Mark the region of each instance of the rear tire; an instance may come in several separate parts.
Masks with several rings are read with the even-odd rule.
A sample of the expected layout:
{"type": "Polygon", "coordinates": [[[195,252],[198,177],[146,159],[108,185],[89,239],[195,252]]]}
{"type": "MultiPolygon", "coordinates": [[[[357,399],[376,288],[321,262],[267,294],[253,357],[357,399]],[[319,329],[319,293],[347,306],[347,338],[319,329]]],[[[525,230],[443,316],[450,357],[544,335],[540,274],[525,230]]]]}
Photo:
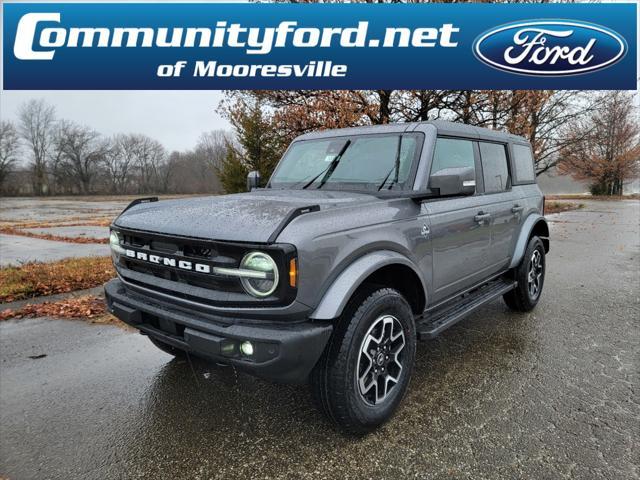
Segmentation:
{"type": "Polygon", "coordinates": [[[416,334],[412,310],[402,295],[393,289],[372,287],[355,295],[345,309],[320,360],[312,372],[310,379],[314,398],[325,415],[345,432],[357,435],[364,435],[387,421],[394,413],[403,398],[409,383],[415,360],[416,334]]]}
{"type": "Polygon", "coordinates": [[[514,278],[517,282],[516,288],[505,294],[503,298],[508,307],[514,311],[525,312],[531,311],[537,304],[540,298],[542,291],[546,269],[545,260],[545,249],[542,241],[538,236],[533,236],[529,241],[522,260],[518,266],[514,270],[514,278]]]}
{"type": "Polygon", "coordinates": [[[186,356],[186,352],[182,350],[172,346],[152,336],[148,336],[149,339],[156,347],[164,352],[177,358],[181,358],[186,356]]]}

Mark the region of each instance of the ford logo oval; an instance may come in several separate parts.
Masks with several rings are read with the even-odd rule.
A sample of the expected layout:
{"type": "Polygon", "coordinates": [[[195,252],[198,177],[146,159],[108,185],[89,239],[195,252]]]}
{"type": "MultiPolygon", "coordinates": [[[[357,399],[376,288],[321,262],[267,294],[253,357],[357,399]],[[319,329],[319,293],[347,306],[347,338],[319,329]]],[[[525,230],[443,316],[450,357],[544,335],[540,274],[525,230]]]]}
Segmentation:
{"type": "Polygon", "coordinates": [[[480,35],[474,42],[473,51],[477,58],[494,68],[522,74],[552,76],[580,74],[598,70],[611,66],[623,58],[627,51],[627,43],[619,34],[599,25],[560,20],[535,21],[499,26],[480,35]]]}

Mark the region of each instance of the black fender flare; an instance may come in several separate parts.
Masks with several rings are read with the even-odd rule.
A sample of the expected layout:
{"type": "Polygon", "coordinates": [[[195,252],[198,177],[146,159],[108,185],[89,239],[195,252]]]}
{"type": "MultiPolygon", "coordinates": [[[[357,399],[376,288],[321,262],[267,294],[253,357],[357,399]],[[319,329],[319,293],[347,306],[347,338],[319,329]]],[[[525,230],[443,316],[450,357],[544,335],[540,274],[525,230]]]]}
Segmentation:
{"type": "Polygon", "coordinates": [[[400,253],[390,250],[379,250],[367,254],[355,260],[341,272],[324,294],[321,300],[309,318],[313,320],[331,320],[340,316],[347,303],[354,293],[369,276],[380,268],[390,265],[399,264],[410,268],[419,278],[426,299],[427,291],[422,275],[410,259],[400,253]]]}
{"type": "Polygon", "coordinates": [[[521,261],[527,246],[529,239],[534,228],[541,228],[544,233],[541,237],[545,243],[545,249],[548,253],[549,247],[549,228],[546,219],[542,215],[536,214],[531,214],[525,220],[522,227],[517,241],[509,268],[515,268],[521,261]]]}

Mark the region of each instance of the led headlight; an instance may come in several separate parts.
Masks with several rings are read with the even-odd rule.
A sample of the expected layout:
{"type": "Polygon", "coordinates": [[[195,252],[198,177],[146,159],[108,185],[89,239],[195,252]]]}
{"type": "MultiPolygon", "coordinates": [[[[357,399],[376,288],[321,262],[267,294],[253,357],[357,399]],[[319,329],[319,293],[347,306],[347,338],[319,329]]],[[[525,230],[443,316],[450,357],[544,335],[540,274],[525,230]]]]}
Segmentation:
{"type": "Polygon", "coordinates": [[[242,260],[240,266],[240,270],[252,271],[261,274],[254,277],[241,277],[241,283],[246,291],[253,296],[260,298],[266,297],[272,294],[276,289],[278,285],[279,277],[277,265],[273,258],[266,253],[258,252],[249,252],[242,260]]]}
{"type": "Polygon", "coordinates": [[[124,248],[120,244],[120,237],[117,232],[112,230],[110,233],[109,241],[112,254],[114,261],[118,261],[120,255],[124,254],[124,248]]]}

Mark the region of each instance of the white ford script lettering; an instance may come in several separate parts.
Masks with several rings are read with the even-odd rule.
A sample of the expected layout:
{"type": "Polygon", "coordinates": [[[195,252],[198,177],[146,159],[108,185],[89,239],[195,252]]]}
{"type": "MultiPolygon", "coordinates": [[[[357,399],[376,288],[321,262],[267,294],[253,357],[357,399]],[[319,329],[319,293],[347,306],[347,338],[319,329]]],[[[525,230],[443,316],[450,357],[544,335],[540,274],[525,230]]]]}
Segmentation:
{"type": "Polygon", "coordinates": [[[516,46],[512,46],[506,49],[504,53],[504,58],[506,62],[512,65],[516,65],[526,61],[540,65],[547,63],[552,65],[557,63],[557,61],[562,59],[566,60],[572,65],[586,65],[594,58],[589,53],[596,41],[594,38],[590,39],[586,46],[572,48],[565,46],[561,46],[545,47],[548,37],[564,38],[569,37],[573,34],[573,30],[558,31],[540,28],[531,27],[520,30],[514,35],[513,39],[516,46]]]}
{"type": "Polygon", "coordinates": [[[596,24],[565,20],[541,20],[498,26],[479,35],[475,40],[473,46],[473,53],[481,62],[500,70],[538,76],[556,76],[582,74],[610,67],[625,57],[628,47],[625,38],[613,30],[596,24]]]}

